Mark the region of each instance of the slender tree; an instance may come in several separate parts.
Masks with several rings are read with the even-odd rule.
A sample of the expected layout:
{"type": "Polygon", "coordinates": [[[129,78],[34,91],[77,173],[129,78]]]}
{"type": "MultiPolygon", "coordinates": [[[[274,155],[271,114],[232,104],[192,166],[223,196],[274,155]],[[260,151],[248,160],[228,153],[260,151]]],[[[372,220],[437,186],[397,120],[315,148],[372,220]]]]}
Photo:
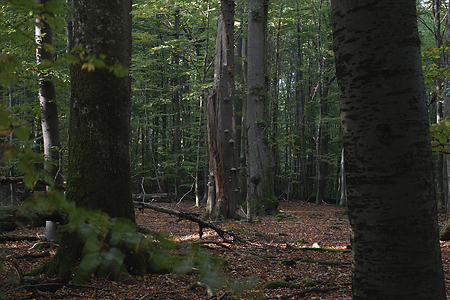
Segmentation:
{"type": "MultiPolygon", "coordinates": [[[[41,112],[41,121],[43,138],[44,154],[46,161],[44,168],[48,173],[50,178],[54,180],[56,184],[62,184],[63,182],[60,165],[60,149],[61,145],[60,138],[58,109],[55,85],[51,77],[51,73],[45,69],[38,72],[39,82],[39,100],[41,112]]],[[[51,28],[46,19],[44,14],[39,14],[36,20],[35,32],[37,48],[36,51],[36,58],[38,66],[45,62],[53,62],[53,52],[51,48],[53,45],[53,33],[51,28]]],[[[47,220],[46,224],[45,239],[56,242],[59,238],[59,231],[56,227],[55,223],[47,220]]],[[[44,10],[49,0],[38,0],[44,10]]],[[[49,185],[46,191],[50,191],[49,185]]]]}
{"type": "Polygon", "coordinates": [[[389,1],[385,0],[367,0],[363,1],[331,0],[336,68],[339,88],[348,195],[348,206],[351,229],[352,267],[352,281],[353,299],[409,299],[446,299],[437,226],[436,204],[432,189],[430,140],[416,17],[416,1],[410,0],[389,1]]]}

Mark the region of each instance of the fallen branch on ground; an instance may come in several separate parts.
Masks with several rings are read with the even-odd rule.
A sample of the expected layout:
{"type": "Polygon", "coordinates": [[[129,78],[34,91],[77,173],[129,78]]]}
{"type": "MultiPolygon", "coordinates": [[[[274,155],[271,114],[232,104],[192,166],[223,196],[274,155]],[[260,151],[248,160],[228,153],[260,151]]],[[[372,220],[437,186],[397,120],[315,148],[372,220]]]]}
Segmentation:
{"type": "Polygon", "coordinates": [[[212,229],[226,242],[230,243],[230,241],[224,236],[228,235],[241,242],[245,242],[234,234],[224,230],[213,224],[212,223],[203,221],[194,214],[193,213],[183,212],[167,208],[158,206],[153,204],[135,201],[134,200],[135,207],[140,208],[147,208],[168,214],[178,216],[179,219],[185,219],[199,224],[199,235],[201,240],[203,233],[203,228],[208,228],[212,229]]]}
{"type": "Polygon", "coordinates": [[[308,293],[314,292],[319,293],[324,293],[339,289],[341,288],[336,286],[334,287],[314,287],[304,290],[295,292],[290,294],[280,295],[272,299],[290,299],[295,296],[303,296],[308,293]]]}
{"type": "Polygon", "coordinates": [[[40,239],[39,237],[35,237],[23,236],[24,237],[18,236],[9,236],[3,235],[5,236],[0,236],[0,241],[39,241],[40,239]]]}

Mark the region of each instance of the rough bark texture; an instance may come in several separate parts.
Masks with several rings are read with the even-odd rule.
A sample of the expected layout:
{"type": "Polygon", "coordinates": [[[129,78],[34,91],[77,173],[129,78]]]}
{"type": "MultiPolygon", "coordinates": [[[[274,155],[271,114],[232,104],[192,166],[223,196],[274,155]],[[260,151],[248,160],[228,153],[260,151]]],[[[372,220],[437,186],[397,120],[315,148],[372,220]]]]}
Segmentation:
{"type": "MultiPolygon", "coordinates": [[[[80,64],[72,67],[72,90],[70,105],[69,140],[69,171],[66,193],[67,199],[81,206],[104,211],[111,217],[121,217],[135,220],[131,188],[131,180],[129,158],[129,124],[130,82],[129,77],[119,78],[105,69],[96,69],[90,72],[81,69],[80,64]]],[[[131,51],[131,0],[110,1],[106,0],[91,1],[85,0],[74,1],[75,43],[84,45],[90,54],[105,54],[107,64],[112,65],[117,62],[129,67],[131,51]]],[[[50,264],[51,273],[55,273],[62,277],[70,276],[71,269],[80,260],[82,244],[76,234],[64,233],[56,256],[50,264]]]]}
{"type": "Polygon", "coordinates": [[[207,210],[210,218],[238,218],[236,205],[239,194],[237,139],[236,132],[235,109],[234,57],[234,1],[222,1],[221,7],[222,11],[218,21],[218,34],[216,42],[216,55],[214,83],[214,92],[209,95],[208,100],[208,107],[207,111],[210,169],[213,174],[213,180],[209,182],[214,188],[215,197],[208,197],[208,201],[207,210]]]}
{"type": "Polygon", "coordinates": [[[345,151],[345,169],[347,176],[348,204],[352,247],[352,281],[353,299],[409,299],[446,299],[437,227],[436,205],[432,190],[431,173],[431,151],[420,52],[420,45],[417,28],[415,0],[390,1],[386,0],[355,1],[331,0],[336,67],[340,97],[343,140],[345,151]]]}
{"type": "Polygon", "coordinates": [[[250,186],[249,191],[251,200],[256,214],[267,213],[273,214],[277,211],[278,201],[274,195],[274,190],[272,176],[272,171],[270,157],[270,150],[268,144],[268,126],[267,103],[266,56],[266,33],[268,2],[261,0],[250,0],[249,3],[247,47],[248,47],[247,99],[247,111],[246,126],[248,131],[249,161],[249,166],[250,186]]]}

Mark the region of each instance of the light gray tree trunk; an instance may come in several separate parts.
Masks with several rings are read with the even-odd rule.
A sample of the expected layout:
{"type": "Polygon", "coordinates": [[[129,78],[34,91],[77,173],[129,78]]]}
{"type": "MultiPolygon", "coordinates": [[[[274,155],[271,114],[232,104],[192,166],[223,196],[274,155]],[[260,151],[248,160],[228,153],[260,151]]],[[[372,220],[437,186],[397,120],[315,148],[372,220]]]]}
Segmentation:
{"type": "MultiPolygon", "coordinates": [[[[39,98],[41,113],[41,121],[42,129],[45,161],[44,168],[56,184],[63,184],[63,178],[61,173],[60,154],[60,143],[59,120],[55,86],[47,70],[42,70],[38,73],[39,79],[39,98]]],[[[44,15],[42,14],[36,18],[35,34],[37,47],[36,52],[36,58],[38,66],[45,60],[53,62],[53,53],[45,49],[46,45],[53,46],[52,37],[53,39],[52,29],[45,19],[44,15]]],[[[56,242],[60,239],[58,225],[51,221],[46,222],[45,238],[50,241],[56,242]]],[[[39,4],[45,5],[49,0],[38,0],[39,4]]],[[[47,185],[47,192],[51,190],[47,185]]]]}
{"type": "Polygon", "coordinates": [[[404,300],[424,300],[435,299],[442,300],[446,298],[437,225],[436,203],[433,197],[432,164],[429,129],[420,53],[420,44],[416,19],[416,0],[367,0],[363,1],[331,0],[331,7],[337,75],[339,87],[343,141],[345,152],[345,170],[347,175],[348,207],[351,228],[352,270],[352,291],[354,300],[404,300]]]}
{"type": "Polygon", "coordinates": [[[268,133],[269,127],[267,110],[268,108],[266,71],[267,67],[266,50],[266,36],[268,1],[260,0],[250,0],[249,4],[247,45],[248,57],[247,62],[248,66],[247,79],[247,111],[246,126],[248,131],[249,165],[249,175],[250,179],[249,196],[250,200],[253,204],[254,212],[257,214],[267,213],[272,214],[276,213],[279,201],[274,195],[274,190],[272,176],[272,171],[270,157],[270,151],[268,145],[268,133]]]}
{"type": "Polygon", "coordinates": [[[235,111],[234,55],[234,1],[221,0],[221,13],[218,20],[218,27],[216,43],[216,55],[214,77],[214,87],[208,98],[207,112],[210,167],[210,171],[213,176],[213,181],[210,181],[210,192],[214,186],[214,197],[208,197],[207,213],[211,219],[222,218],[220,219],[233,218],[238,218],[237,211],[237,201],[239,194],[239,181],[238,170],[239,164],[238,160],[235,111]]]}
{"type": "MultiPolygon", "coordinates": [[[[444,179],[443,175],[444,161],[444,154],[436,154],[437,158],[436,163],[436,194],[437,198],[438,208],[444,207],[446,204],[444,189],[444,179]]],[[[440,11],[441,1],[439,0],[434,0],[432,8],[434,20],[435,45],[437,49],[442,46],[441,25],[440,11]]],[[[439,122],[442,116],[443,112],[441,99],[442,89],[442,78],[437,78],[435,82],[435,86],[436,88],[435,92],[436,114],[436,122],[439,122]]],[[[441,68],[443,64],[443,57],[441,55],[436,61],[437,68],[441,68]]]]}

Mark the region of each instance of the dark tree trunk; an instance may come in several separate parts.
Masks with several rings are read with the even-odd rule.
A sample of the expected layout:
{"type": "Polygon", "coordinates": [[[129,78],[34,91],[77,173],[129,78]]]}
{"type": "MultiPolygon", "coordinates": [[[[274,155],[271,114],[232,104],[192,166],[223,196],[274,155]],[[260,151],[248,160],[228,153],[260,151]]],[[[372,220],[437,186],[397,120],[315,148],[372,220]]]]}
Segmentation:
{"type": "MultiPolygon", "coordinates": [[[[69,170],[66,194],[68,201],[74,202],[78,206],[103,211],[113,218],[125,218],[135,222],[134,207],[132,197],[129,152],[130,127],[129,123],[130,89],[130,76],[119,77],[105,69],[99,69],[89,72],[75,64],[72,69],[72,91],[70,103],[69,140],[69,170]]],[[[122,64],[125,68],[129,66],[131,51],[131,0],[120,0],[116,1],[100,0],[94,2],[86,0],[79,0],[74,2],[75,43],[83,45],[90,54],[105,54],[107,65],[122,64]]],[[[63,232],[58,252],[48,266],[50,275],[55,274],[61,277],[70,277],[75,266],[80,260],[83,244],[75,233],[63,232]]]]}
{"type": "Polygon", "coordinates": [[[353,299],[415,300],[446,299],[437,226],[436,203],[433,197],[432,167],[429,128],[421,62],[419,38],[416,17],[416,1],[410,0],[389,1],[383,0],[350,1],[346,0],[332,0],[331,5],[337,78],[339,87],[343,138],[345,153],[345,171],[347,175],[348,207],[351,228],[352,268],[352,281],[353,299]]]}

